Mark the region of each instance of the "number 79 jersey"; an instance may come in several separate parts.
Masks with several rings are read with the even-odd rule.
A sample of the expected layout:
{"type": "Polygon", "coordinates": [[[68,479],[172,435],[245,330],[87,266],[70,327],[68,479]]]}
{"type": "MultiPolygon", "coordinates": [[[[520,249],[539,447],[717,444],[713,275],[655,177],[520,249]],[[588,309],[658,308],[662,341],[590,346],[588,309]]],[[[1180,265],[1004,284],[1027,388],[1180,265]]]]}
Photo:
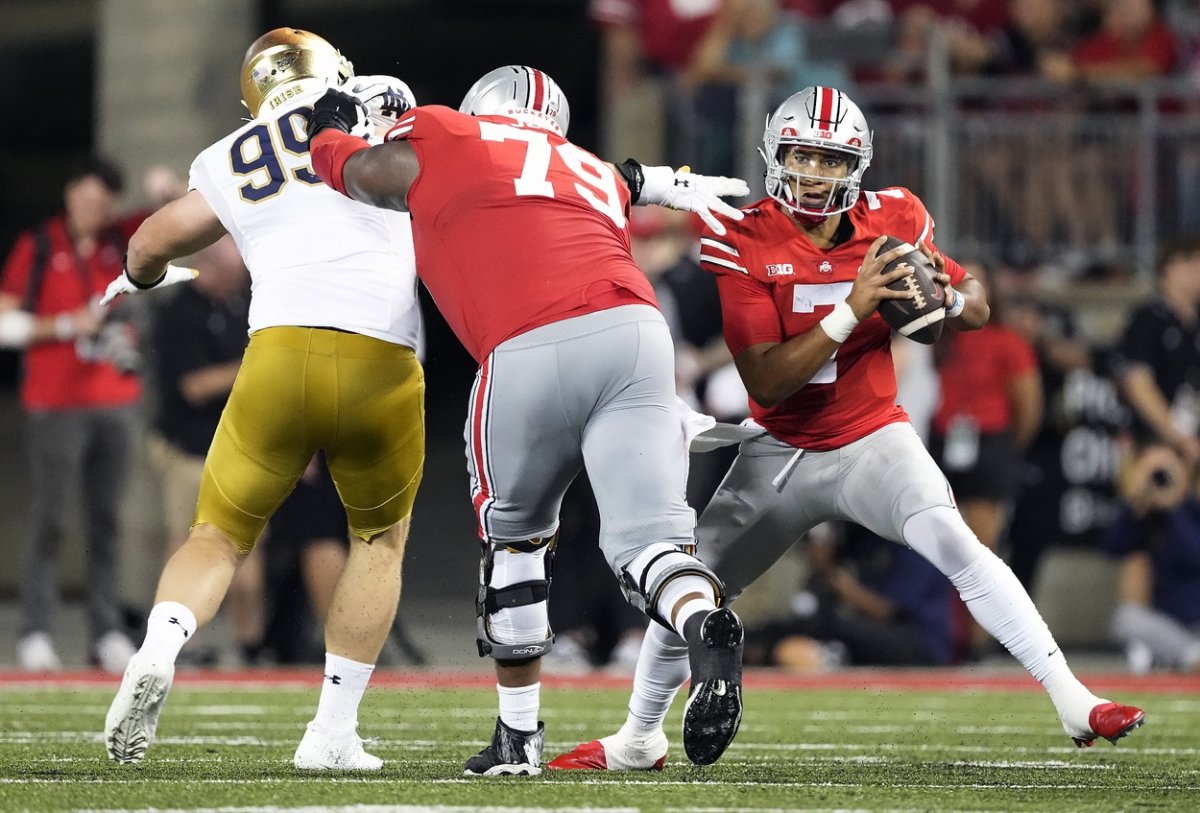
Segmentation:
{"type": "Polygon", "coordinates": [[[235,241],[253,280],[249,322],[250,332],[273,326],[330,327],[416,348],[420,331],[410,219],[406,213],[380,209],[351,200],[323,184],[311,169],[305,127],[321,91],[297,97],[271,112],[253,120],[201,152],[191,166],[190,187],[201,193],[235,241]]]}
{"type": "Polygon", "coordinates": [[[501,342],[546,324],[624,304],[656,304],[652,288],[631,257],[628,231],[629,191],[623,180],[603,161],[552,132],[500,116],[473,117],[444,107],[415,107],[388,132],[387,140],[408,140],[418,156],[420,171],[408,194],[419,275],[455,334],[477,362],[483,359],[501,342]]]}

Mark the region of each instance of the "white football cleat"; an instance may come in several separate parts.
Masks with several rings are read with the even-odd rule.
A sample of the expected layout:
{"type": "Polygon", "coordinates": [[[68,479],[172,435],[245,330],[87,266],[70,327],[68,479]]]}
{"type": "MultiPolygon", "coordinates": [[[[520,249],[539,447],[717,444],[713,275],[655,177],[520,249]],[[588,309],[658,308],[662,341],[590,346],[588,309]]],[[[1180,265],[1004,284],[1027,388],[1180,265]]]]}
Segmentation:
{"type": "Polygon", "coordinates": [[[139,763],[153,741],[161,712],[173,680],[174,664],[153,664],[135,655],[128,663],[119,689],[107,713],[105,724],[105,744],[110,759],[123,764],[139,763]]]}
{"type": "Polygon", "coordinates": [[[25,671],[34,672],[47,672],[60,671],[63,667],[50,636],[46,632],[39,631],[28,634],[20,638],[17,644],[17,658],[20,668],[25,671]]]}
{"type": "Polygon", "coordinates": [[[546,767],[552,770],[661,771],[665,764],[668,751],[668,739],[661,729],[642,737],[635,737],[626,733],[624,728],[613,735],[581,744],[572,750],[553,759],[546,767]]]}
{"type": "Polygon", "coordinates": [[[347,735],[331,736],[317,726],[313,721],[307,725],[306,732],[296,750],[293,761],[295,768],[304,771],[379,771],[383,764],[383,760],[366,752],[363,747],[363,741],[354,730],[347,735]]]}

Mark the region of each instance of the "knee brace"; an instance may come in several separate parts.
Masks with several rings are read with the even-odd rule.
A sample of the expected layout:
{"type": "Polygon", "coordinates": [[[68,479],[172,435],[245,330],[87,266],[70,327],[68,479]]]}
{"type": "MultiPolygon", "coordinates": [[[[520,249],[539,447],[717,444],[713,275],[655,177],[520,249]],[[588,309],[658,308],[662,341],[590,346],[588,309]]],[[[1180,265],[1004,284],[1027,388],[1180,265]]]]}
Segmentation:
{"type": "Polygon", "coordinates": [[[558,532],[551,536],[514,543],[483,543],[480,571],[480,586],[476,602],[478,651],[480,656],[490,656],[499,661],[512,662],[528,661],[542,656],[551,650],[554,638],[548,619],[548,594],[551,578],[553,554],[558,532]]]}
{"type": "Polygon", "coordinates": [[[654,543],[645,549],[619,572],[620,585],[626,599],[630,604],[668,629],[674,629],[669,619],[664,618],[658,611],[657,605],[665,587],[672,581],[683,576],[700,576],[713,584],[718,607],[725,602],[725,590],[720,578],[706,565],[697,558],[675,545],[667,543],[654,543]]]}

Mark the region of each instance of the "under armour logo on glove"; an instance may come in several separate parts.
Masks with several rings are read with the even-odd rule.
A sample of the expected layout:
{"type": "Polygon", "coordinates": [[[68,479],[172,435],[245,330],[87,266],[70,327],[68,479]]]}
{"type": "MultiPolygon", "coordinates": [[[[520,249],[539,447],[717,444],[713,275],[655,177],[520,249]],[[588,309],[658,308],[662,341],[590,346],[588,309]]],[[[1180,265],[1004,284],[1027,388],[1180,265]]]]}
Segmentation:
{"type": "Polygon", "coordinates": [[[185,638],[188,638],[189,634],[186,628],[184,628],[182,624],[177,617],[169,617],[169,623],[179,626],[185,638]]]}
{"type": "Polygon", "coordinates": [[[330,681],[334,685],[341,685],[341,680],[340,676],[336,675],[325,675],[325,678],[330,681]]]}

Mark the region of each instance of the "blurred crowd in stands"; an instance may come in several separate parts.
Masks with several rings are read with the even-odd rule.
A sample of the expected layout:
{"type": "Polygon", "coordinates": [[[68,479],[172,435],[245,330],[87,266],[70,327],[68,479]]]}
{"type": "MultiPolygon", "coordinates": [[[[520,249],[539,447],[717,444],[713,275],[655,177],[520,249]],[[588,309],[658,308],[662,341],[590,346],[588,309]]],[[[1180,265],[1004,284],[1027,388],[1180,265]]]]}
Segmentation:
{"type": "MultiPolygon", "coordinates": [[[[746,124],[746,93],[763,94],[769,108],[803,86],[827,83],[855,94],[871,122],[887,120],[906,90],[930,82],[930,49],[941,49],[952,75],[1033,79],[1050,93],[961,97],[964,103],[1039,122],[1000,149],[967,151],[958,181],[967,199],[984,199],[1004,216],[999,239],[1013,252],[954,252],[990,288],[992,323],[976,333],[947,336],[933,349],[895,338],[901,402],[935,455],[972,530],[1005,558],[1031,593],[1046,551],[1058,547],[1109,553],[1118,571],[1110,640],[1134,671],[1200,668],[1200,183],[1200,148],[1163,151],[1160,174],[1181,189],[1154,233],[1153,285],[1112,336],[1088,335],[1077,309],[1046,297],[1045,262],[1097,269],[1093,279],[1130,278],[1129,234],[1138,164],[1115,143],[1083,136],[1077,118],[1037,119],[1046,112],[1117,118],[1129,113],[1128,99],[1089,91],[1168,77],[1200,81],[1200,1],[1184,0],[590,0],[589,13],[602,34],[603,154],[736,175],[743,146],[761,137],[761,119],[746,124]],[[1059,255],[1017,250],[1021,245],[1062,249],[1059,255]]],[[[120,172],[95,161],[67,178],[63,213],[23,234],[9,250],[0,281],[0,311],[32,314],[30,335],[4,345],[24,353],[22,392],[33,499],[22,581],[21,666],[38,671],[62,666],[52,635],[57,593],[55,564],[67,510],[87,510],[91,660],[117,672],[133,650],[113,592],[118,516],[144,380],[149,382],[150,454],[160,478],[166,554],[186,536],[203,458],[245,345],[248,275],[228,239],[192,259],[201,278],[145,305],[140,320],[126,303],[102,310],[92,304],[121,269],[122,244],[146,212],[120,216],[120,172]]],[[[936,665],[971,661],[989,653],[944,577],[913,552],[852,528],[824,525],[796,549],[802,578],[771,617],[748,632],[746,663],[815,671],[847,664],[936,665]]],[[[229,603],[237,660],[252,663],[320,660],[319,620],[346,553],[345,523],[320,460],[316,458],[288,506],[273,521],[256,567],[243,567],[229,603]]],[[[722,339],[716,281],[698,267],[695,223],[673,211],[638,209],[630,224],[635,258],[652,281],[676,340],[679,394],[696,408],[733,423],[747,415],[745,392],[722,339]]],[[[632,667],[644,619],[630,612],[610,579],[593,580],[599,519],[584,480],[565,503],[550,612],[559,640],[546,668],[632,667]]],[[[701,511],[737,450],[693,456],[688,499],[701,511]]],[[[147,173],[143,198],[151,207],[181,193],[182,184],[168,168],[147,173]]],[[[1195,97],[1155,95],[1160,111],[1191,126],[1200,109],[1195,97]]],[[[872,188],[904,183],[924,195],[924,175],[897,176],[878,164],[867,179],[872,188]]],[[[421,653],[397,630],[400,656],[419,663],[421,653]]],[[[959,233],[940,234],[943,244],[973,245],[959,233]]]]}

